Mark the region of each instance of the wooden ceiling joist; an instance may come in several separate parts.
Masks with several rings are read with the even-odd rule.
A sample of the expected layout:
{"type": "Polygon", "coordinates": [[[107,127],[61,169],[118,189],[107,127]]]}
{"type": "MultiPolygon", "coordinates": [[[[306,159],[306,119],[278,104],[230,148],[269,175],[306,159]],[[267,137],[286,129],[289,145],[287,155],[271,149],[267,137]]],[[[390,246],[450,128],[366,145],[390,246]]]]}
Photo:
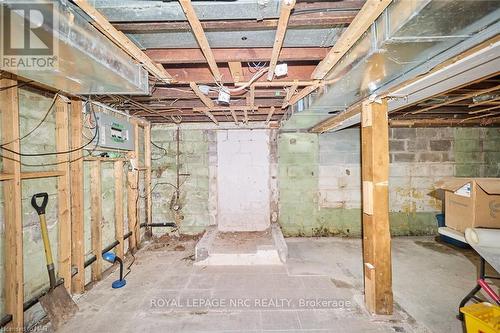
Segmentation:
{"type": "Polygon", "coordinates": [[[119,31],[101,14],[91,5],[85,0],[74,0],[73,2],[93,20],[92,24],[102,33],[107,37],[121,49],[144,67],[148,72],[161,81],[168,83],[175,81],[172,77],[161,65],[153,63],[153,61],[131,41],[123,32],[119,31]]]}
{"type": "Polygon", "coordinates": [[[178,0],[182,8],[191,27],[193,33],[205,57],[213,75],[216,81],[220,81],[222,77],[217,66],[214,56],[210,47],[202,26],[196,14],[192,5],[191,0],[178,0]]]}
{"type": "Polygon", "coordinates": [[[243,74],[241,62],[228,62],[229,67],[233,80],[233,82],[239,82],[242,78],[243,80],[243,74]]]}
{"type": "Polygon", "coordinates": [[[320,62],[312,74],[311,78],[316,79],[323,79],[327,74],[347,52],[354,44],[382,13],[393,0],[367,0],[366,2],[354,19],[337,41],[323,61],[320,62]]]}
{"type": "Polygon", "coordinates": [[[280,14],[278,24],[276,31],[275,37],[269,68],[267,75],[267,80],[270,81],[274,78],[274,73],[286,33],[288,22],[290,14],[293,9],[295,5],[295,0],[281,0],[280,14]]]}
{"type": "Polygon", "coordinates": [[[321,84],[318,81],[316,84],[308,86],[304,88],[290,99],[290,100],[283,105],[282,108],[285,108],[291,105],[293,105],[320,87],[321,84]]]}
{"type": "Polygon", "coordinates": [[[213,108],[215,105],[212,100],[201,91],[198,86],[195,82],[190,82],[190,86],[193,91],[197,96],[205,105],[206,106],[210,108],[213,108]]]}
{"type": "Polygon", "coordinates": [[[290,100],[292,98],[296,91],[298,87],[298,85],[296,84],[294,85],[293,85],[287,89],[287,93],[285,98],[284,99],[282,104],[282,108],[286,108],[286,107],[290,100]]]}
{"type": "MultiPolygon", "coordinates": [[[[149,49],[144,51],[154,62],[165,64],[187,64],[206,63],[206,59],[201,50],[197,49],[180,48],[176,49],[149,49]]],[[[212,52],[217,63],[240,62],[251,62],[268,61],[272,55],[272,48],[213,48],[212,52]]],[[[321,47],[289,48],[282,46],[279,58],[282,61],[320,61],[327,55],[329,48],[321,47]]]]}
{"type": "Polygon", "coordinates": [[[270,109],[270,110],[266,119],[266,123],[269,123],[273,116],[275,111],[275,107],[273,105],[270,109]]]}

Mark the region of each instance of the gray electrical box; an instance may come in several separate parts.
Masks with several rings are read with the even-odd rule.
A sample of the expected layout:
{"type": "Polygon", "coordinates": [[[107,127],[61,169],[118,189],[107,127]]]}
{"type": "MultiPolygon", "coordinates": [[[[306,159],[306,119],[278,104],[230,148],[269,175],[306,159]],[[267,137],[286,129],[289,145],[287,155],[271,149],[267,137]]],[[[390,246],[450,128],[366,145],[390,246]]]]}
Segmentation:
{"type": "Polygon", "coordinates": [[[96,112],[97,124],[99,131],[99,147],[123,150],[134,150],[134,129],[132,125],[128,120],[119,118],[100,112],[96,112]]]}

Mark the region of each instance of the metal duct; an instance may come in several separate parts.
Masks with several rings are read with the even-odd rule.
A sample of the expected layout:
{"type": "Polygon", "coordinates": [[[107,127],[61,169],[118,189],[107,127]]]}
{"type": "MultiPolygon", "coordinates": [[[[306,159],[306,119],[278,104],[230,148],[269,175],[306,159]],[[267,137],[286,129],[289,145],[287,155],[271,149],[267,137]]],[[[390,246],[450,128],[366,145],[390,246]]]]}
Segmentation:
{"type": "MultiPolygon", "coordinates": [[[[63,0],[51,2],[44,1],[35,1],[36,7],[42,14],[44,20],[41,29],[44,38],[54,38],[55,54],[57,58],[58,66],[54,68],[40,69],[35,69],[18,68],[13,70],[2,67],[2,69],[26,78],[72,94],[148,94],[148,79],[147,72],[120,49],[97,30],[70,4],[63,0]]],[[[21,17],[11,19],[12,24],[10,28],[13,39],[22,39],[25,32],[23,21],[27,24],[33,23],[21,17]]],[[[19,2],[12,0],[2,1],[2,6],[11,7],[19,2]]],[[[33,16],[29,16],[29,20],[33,20],[33,16]]]]}
{"type": "Polygon", "coordinates": [[[305,111],[295,114],[284,124],[284,128],[308,128],[331,116],[328,112],[341,111],[372,94],[383,94],[404,81],[422,74],[428,71],[438,64],[496,35],[500,29],[500,2],[495,0],[476,1],[472,0],[395,0],[374,23],[371,27],[328,74],[324,79],[332,81],[323,94],[315,99],[305,111]],[[296,116],[301,118],[295,120],[296,116]]]}

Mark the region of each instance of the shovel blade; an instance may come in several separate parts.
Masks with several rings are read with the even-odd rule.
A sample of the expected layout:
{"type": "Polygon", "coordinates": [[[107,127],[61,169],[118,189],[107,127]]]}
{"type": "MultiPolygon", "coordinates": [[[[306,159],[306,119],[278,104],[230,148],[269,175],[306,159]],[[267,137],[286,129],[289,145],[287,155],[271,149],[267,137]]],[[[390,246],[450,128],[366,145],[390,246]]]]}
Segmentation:
{"type": "Polygon", "coordinates": [[[78,308],[76,304],[68,293],[64,286],[65,285],[60,284],[52,290],[47,293],[47,294],[40,298],[40,302],[51,323],[54,330],[56,330],[60,327],[74,315],[78,310],[78,308]]]}

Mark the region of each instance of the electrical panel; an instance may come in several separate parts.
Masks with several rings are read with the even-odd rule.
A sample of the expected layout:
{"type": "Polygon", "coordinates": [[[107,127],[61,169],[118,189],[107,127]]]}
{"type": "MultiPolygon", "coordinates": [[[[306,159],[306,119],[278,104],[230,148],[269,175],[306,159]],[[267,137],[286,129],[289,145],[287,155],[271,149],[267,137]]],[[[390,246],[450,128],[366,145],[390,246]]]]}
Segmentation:
{"type": "Polygon", "coordinates": [[[123,150],[134,150],[134,129],[132,124],[126,119],[119,118],[100,112],[96,112],[97,124],[99,131],[99,146],[103,148],[107,148],[123,150]]]}

